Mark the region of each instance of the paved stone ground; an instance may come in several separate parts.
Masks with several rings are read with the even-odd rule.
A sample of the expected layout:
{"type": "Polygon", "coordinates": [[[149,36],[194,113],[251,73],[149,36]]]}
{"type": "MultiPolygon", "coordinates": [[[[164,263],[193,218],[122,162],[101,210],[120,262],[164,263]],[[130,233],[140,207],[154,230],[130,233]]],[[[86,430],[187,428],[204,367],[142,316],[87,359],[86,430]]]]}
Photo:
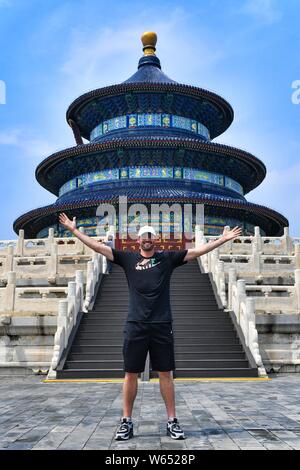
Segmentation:
{"type": "Polygon", "coordinates": [[[127,442],[113,441],[122,411],[122,383],[43,383],[44,376],[34,376],[14,378],[0,378],[0,449],[81,449],[85,450],[106,449],[249,449],[271,450],[300,449],[300,374],[271,376],[271,381],[217,382],[176,382],[176,399],[178,419],[187,436],[186,440],[176,442],[165,435],[166,417],[165,407],[157,382],[140,382],[133,415],[135,437],[127,442]]]}

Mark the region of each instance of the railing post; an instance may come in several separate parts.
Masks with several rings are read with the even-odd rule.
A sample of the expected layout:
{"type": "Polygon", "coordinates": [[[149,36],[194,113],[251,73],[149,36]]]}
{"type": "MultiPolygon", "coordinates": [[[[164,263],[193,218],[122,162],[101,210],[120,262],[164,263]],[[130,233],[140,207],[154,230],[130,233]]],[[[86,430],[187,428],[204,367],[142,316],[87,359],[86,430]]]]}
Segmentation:
{"type": "Polygon", "coordinates": [[[300,310],[300,269],[295,269],[295,291],[297,299],[297,309],[300,310]]]}
{"type": "Polygon", "coordinates": [[[80,287],[80,305],[78,309],[79,310],[81,310],[83,305],[83,300],[84,278],[84,274],[83,270],[76,270],[75,273],[75,280],[78,287],[80,287]]]}
{"type": "Polygon", "coordinates": [[[300,244],[296,244],[294,250],[295,248],[295,267],[296,269],[300,269],[300,244]]]}
{"type": "MultiPolygon", "coordinates": [[[[64,331],[63,340],[63,347],[62,349],[66,348],[68,341],[67,330],[68,332],[68,301],[67,299],[59,300],[58,307],[57,328],[61,327],[64,331]]],[[[58,360],[60,359],[59,357],[58,360]]]]}
{"type": "Polygon", "coordinates": [[[258,332],[256,327],[255,304],[255,299],[252,297],[246,297],[246,309],[248,325],[247,326],[247,337],[246,344],[249,348],[251,352],[258,367],[259,375],[262,376],[267,376],[266,371],[264,367],[260,353],[259,348],[258,332]]]}
{"type": "MultiPolygon", "coordinates": [[[[86,254],[88,249],[88,248],[80,239],[76,238],[76,243],[78,247],[78,253],[81,254],[86,254]]],[[[79,231],[84,234],[85,233],[85,229],[82,225],[80,228],[79,226],[79,231]]]]}
{"type": "Polygon", "coordinates": [[[293,241],[291,237],[289,235],[289,227],[287,226],[285,227],[284,228],[284,233],[283,237],[284,243],[284,250],[286,254],[290,255],[292,254],[293,246],[293,241]]]}
{"type": "Polygon", "coordinates": [[[13,271],[14,269],[14,265],[13,267],[14,261],[14,247],[11,245],[9,245],[8,248],[8,253],[6,257],[6,261],[5,270],[6,275],[8,274],[6,273],[13,271]]]}
{"type": "MultiPolygon", "coordinates": [[[[201,230],[201,225],[197,224],[195,226],[195,248],[200,248],[200,246],[202,246],[208,242],[204,236],[204,233],[202,229],[201,230]]],[[[205,254],[198,258],[198,262],[202,267],[205,273],[209,271],[209,253],[205,253],[205,254]]]]}
{"type": "Polygon", "coordinates": [[[220,260],[218,262],[218,270],[217,277],[218,275],[217,282],[218,294],[219,294],[223,307],[226,307],[227,303],[225,288],[225,281],[224,262],[220,260]]]}
{"type": "Polygon", "coordinates": [[[219,248],[215,248],[213,251],[207,252],[210,254],[209,267],[209,271],[211,272],[215,272],[216,270],[217,265],[219,258],[219,248]]]}
{"type": "Polygon", "coordinates": [[[57,274],[58,274],[58,258],[57,254],[58,252],[58,248],[57,244],[53,242],[50,246],[50,258],[49,269],[48,278],[49,282],[55,283],[57,274]]]}
{"type": "Polygon", "coordinates": [[[238,314],[238,322],[240,325],[240,307],[241,301],[245,299],[246,293],[245,284],[245,280],[243,279],[238,279],[237,282],[237,296],[238,314]]]}
{"type": "Polygon", "coordinates": [[[24,254],[24,231],[25,230],[21,229],[19,231],[19,237],[17,243],[17,247],[16,254],[19,256],[23,256],[24,254]]]}
{"type": "Polygon", "coordinates": [[[54,228],[52,227],[51,226],[48,230],[48,235],[46,251],[47,252],[51,255],[52,253],[52,248],[54,244],[54,228]]]}
{"type": "Polygon", "coordinates": [[[255,226],[254,229],[254,237],[252,243],[257,243],[257,251],[260,252],[262,251],[262,238],[260,232],[260,228],[259,226],[255,226]]]}
{"type": "Polygon", "coordinates": [[[261,264],[261,254],[259,248],[258,241],[256,240],[255,239],[252,243],[252,260],[255,273],[256,271],[259,275],[261,272],[262,267],[261,264]]]}
{"type": "Polygon", "coordinates": [[[236,267],[234,267],[230,266],[228,271],[229,275],[228,288],[228,308],[231,309],[232,309],[232,287],[236,282],[237,276],[236,271],[236,267]]]}
{"type": "Polygon", "coordinates": [[[94,264],[95,262],[93,258],[93,261],[88,261],[87,265],[86,280],[86,285],[84,303],[84,311],[87,312],[88,307],[91,301],[93,296],[94,284],[95,283],[94,276],[94,264]]]}
{"type": "Polygon", "coordinates": [[[14,311],[15,304],[16,286],[16,272],[12,271],[11,271],[7,273],[7,284],[5,290],[5,292],[4,311],[14,311]]]}

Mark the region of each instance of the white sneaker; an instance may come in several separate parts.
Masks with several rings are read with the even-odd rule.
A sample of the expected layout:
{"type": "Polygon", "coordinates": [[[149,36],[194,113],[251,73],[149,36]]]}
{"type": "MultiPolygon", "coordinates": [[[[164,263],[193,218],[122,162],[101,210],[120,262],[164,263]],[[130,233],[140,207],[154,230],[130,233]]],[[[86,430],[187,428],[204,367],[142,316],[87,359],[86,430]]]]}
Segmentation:
{"type": "Polygon", "coordinates": [[[180,426],[178,422],[177,418],[173,418],[173,420],[168,420],[167,425],[167,435],[171,437],[173,439],[185,439],[185,435],[180,426]]]}
{"type": "Polygon", "coordinates": [[[133,423],[126,418],[122,418],[121,424],[120,424],[118,429],[115,435],[115,440],[127,440],[133,437],[133,423]]]}

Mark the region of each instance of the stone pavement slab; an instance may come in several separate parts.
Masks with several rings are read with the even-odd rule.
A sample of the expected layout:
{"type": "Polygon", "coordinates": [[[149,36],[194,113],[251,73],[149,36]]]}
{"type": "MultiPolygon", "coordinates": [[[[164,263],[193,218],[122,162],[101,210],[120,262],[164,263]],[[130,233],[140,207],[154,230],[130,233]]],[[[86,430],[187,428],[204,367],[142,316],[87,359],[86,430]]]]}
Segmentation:
{"type": "Polygon", "coordinates": [[[300,374],[271,375],[269,381],[175,381],[177,417],[188,438],[182,441],[174,441],[166,435],[166,412],[164,402],[160,394],[158,382],[139,382],[138,392],[133,411],[134,438],[126,442],[115,441],[114,436],[122,414],[122,382],[62,382],[44,383],[45,376],[7,377],[0,377],[0,449],[65,450],[130,449],[134,450],[147,449],[172,450],[187,449],[216,450],[225,449],[242,450],[246,449],[269,450],[300,450],[300,374]]]}

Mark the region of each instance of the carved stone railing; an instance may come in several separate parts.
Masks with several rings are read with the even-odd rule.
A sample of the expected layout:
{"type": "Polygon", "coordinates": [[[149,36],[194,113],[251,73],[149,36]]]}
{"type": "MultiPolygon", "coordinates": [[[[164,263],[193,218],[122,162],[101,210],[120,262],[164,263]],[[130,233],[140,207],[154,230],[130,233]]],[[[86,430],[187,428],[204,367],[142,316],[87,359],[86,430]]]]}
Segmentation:
{"type": "Polygon", "coordinates": [[[63,353],[67,348],[72,330],[76,326],[78,314],[80,312],[88,312],[89,307],[94,298],[98,282],[101,274],[105,274],[107,269],[106,259],[103,255],[94,252],[92,261],[88,261],[87,277],[85,295],[83,293],[83,271],[76,271],[76,275],[75,282],[68,282],[68,295],[66,299],[59,302],[57,329],[54,339],[54,345],[53,356],[47,378],[51,379],[56,378],[56,369],[59,363],[63,353]]]}
{"type": "Polygon", "coordinates": [[[263,273],[267,275],[269,273],[281,275],[290,273],[300,266],[300,245],[295,246],[295,255],[263,255],[259,252],[254,251],[256,247],[253,243],[253,249],[254,253],[246,255],[241,254],[230,255],[219,253],[218,259],[225,262],[225,269],[228,269],[230,265],[235,265],[239,272],[251,273],[257,275],[263,273]]]}
{"type": "Polygon", "coordinates": [[[98,283],[100,274],[104,274],[107,270],[107,266],[106,257],[98,253],[94,253],[92,261],[89,261],[87,265],[87,273],[86,292],[83,309],[83,311],[87,312],[90,305],[94,297],[97,284],[98,283]]]}
{"type": "MultiPolygon", "coordinates": [[[[259,350],[258,341],[258,334],[256,324],[256,313],[264,312],[273,313],[300,313],[300,238],[291,238],[288,233],[288,227],[285,227],[283,237],[260,237],[259,228],[255,226],[255,235],[250,237],[238,237],[213,250],[198,258],[199,265],[204,272],[211,272],[221,303],[225,309],[233,312],[244,336],[245,343],[249,348],[258,367],[260,375],[265,375],[265,370],[259,350]],[[254,285],[246,284],[246,279],[253,277],[262,281],[264,276],[269,277],[283,277],[284,274],[289,274],[289,279],[294,278],[294,285],[254,285]],[[237,279],[242,275],[245,279],[237,279]]],[[[197,226],[196,235],[196,246],[207,243],[219,237],[204,237],[203,232],[197,226]]]]}
{"type": "Polygon", "coordinates": [[[76,273],[75,281],[68,282],[68,294],[66,299],[59,302],[59,306],[57,320],[57,330],[54,337],[54,344],[53,355],[47,378],[56,378],[56,372],[55,370],[58,364],[64,349],[67,347],[71,331],[76,324],[78,312],[82,311],[84,295],[83,288],[83,272],[78,270],[76,273]]]}
{"type": "Polygon", "coordinates": [[[287,285],[246,285],[246,291],[248,296],[255,298],[256,312],[261,313],[269,312],[276,313],[284,313],[288,314],[295,313],[300,314],[300,269],[296,269],[294,275],[295,281],[293,286],[287,285]]]}
{"type": "MultiPolygon", "coordinates": [[[[240,327],[243,334],[245,343],[251,352],[259,371],[259,375],[264,376],[267,374],[266,373],[259,350],[258,341],[258,333],[256,328],[255,315],[255,298],[247,298],[245,286],[245,280],[242,279],[238,280],[232,275],[234,268],[231,268],[230,273],[230,278],[228,289],[228,293],[226,293],[226,286],[224,268],[224,262],[219,260],[214,264],[213,259],[211,260],[212,273],[220,299],[225,310],[231,310],[235,315],[237,323],[240,327]]],[[[213,258],[217,259],[217,254],[215,253],[213,258]]]]}
{"type": "Polygon", "coordinates": [[[258,370],[260,376],[267,376],[266,371],[260,354],[258,342],[258,334],[256,326],[255,311],[255,298],[247,297],[245,287],[245,281],[241,279],[232,284],[231,289],[231,309],[234,313],[238,324],[239,324],[244,336],[245,343],[251,352],[257,366],[258,370]]]}
{"type": "MultiPolygon", "coordinates": [[[[221,303],[225,309],[230,306],[230,310],[232,310],[241,329],[244,339],[245,344],[249,349],[258,368],[259,376],[265,376],[266,372],[259,352],[258,341],[258,335],[255,323],[255,308],[253,299],[248,300],[246,294],[242,289],[240,284],[232,284],[230,294],[233,296],[229,299],[226,290],[226,284],[224,268],[224,262],[219,259],[219,254],[220,248],[217,248],[198,258],[198,262],[203,272],[211,272],[221,303]]],[[[199,227],[196,231],[195,243],[197,247],[208,242],[199,227]]],[[[226,227],[227,231],[230,228],[226,227]]]]}
{"type": "MultiPolygon", "coordinates": [[[[33,285],[40,280],[46,281],[50,284],[55,284],[59,278],[67,277],[73,278],[76,270],[83,269],[86,271],[88,261],[91,261],[94,251],[85,246],[78,239],[62,238],[54,238],[50,236],[46,239],[34,240],[24,240],[21,236],[15,246],[5,244],[6,248],[0,251],[0,287],[6,285],[9,272],[15,271],[18,281],[22,280],[24,285],[33,285]]],[[[101,241],[101,237],[95,237],[96,240],[101,241]]]]}
{"type": "MultiPolygon", "coordinates": [[[[0,241],[0,259],[12,254],[19,257],[26,256],[49,256],[53,253],[53,249],[58,255],[71,254],[77,255],[86,254],[91,254],[93,251],[80,240],[76,237],[54,237],[54,232],[53,228],[50,228],[48,238],[26,239],[24,237],[24,230],[19,230],[19,236],[17,240],[4,240],[0,241]],[[57,249],[53,248],[55,245],[57,249]]],[[[97,236],[92,238],[99,241],[104,241],[104,237],[97,236]]],[[[84,234],[84,227],[80,227],[79,230],[84,234]]]]}
{"type": "MultiPolygon", "coordinates": [[[[290,237],[289,232],[289,227],[284,227],[284,234],[280,237],[264,237],[260,235],[260,230],[258,226],[256,226],[254,235],[248,236],[240,236],[226,243],[219,247],[220,254],[253,254],[253,243],[257,244],[257,251],[265,255],[293,255],[295,251],[295,246],[300,244],[300,237],[290,237]]],[[[208,242],[220,237],[218,236],[209,236],[205,235],[204,239],[208,242]]]]}
{"type": "Polygon", "coordinates": [[[39,314],[44,313],[54,314],[57,310],[58,303],[60,299],[65,297],[67,293],[67,289],[64,287],[16,287],[16,272],[8,272],[8,278],[6,287],[0,288],[0,312],[9,313],[13,315],[18,313],[21,314],[32,312],[34,314],[39,314]]]}
{"type": "Polygon", "coordinates": [[[92,254],[88,255],[58,255],[55,253],[56,247],[54,244],[52,255],[46,255],[26,257],[12,257],[0,258],[0,278],[4,284],[7,279],[8,272],[15,271],[18,280],[33,280],[42,279],[51,283],[55,283],[59,277],[74,277],[75,271],[81,268],[86,268],[87,264],[92,258],[92,254]]]}

